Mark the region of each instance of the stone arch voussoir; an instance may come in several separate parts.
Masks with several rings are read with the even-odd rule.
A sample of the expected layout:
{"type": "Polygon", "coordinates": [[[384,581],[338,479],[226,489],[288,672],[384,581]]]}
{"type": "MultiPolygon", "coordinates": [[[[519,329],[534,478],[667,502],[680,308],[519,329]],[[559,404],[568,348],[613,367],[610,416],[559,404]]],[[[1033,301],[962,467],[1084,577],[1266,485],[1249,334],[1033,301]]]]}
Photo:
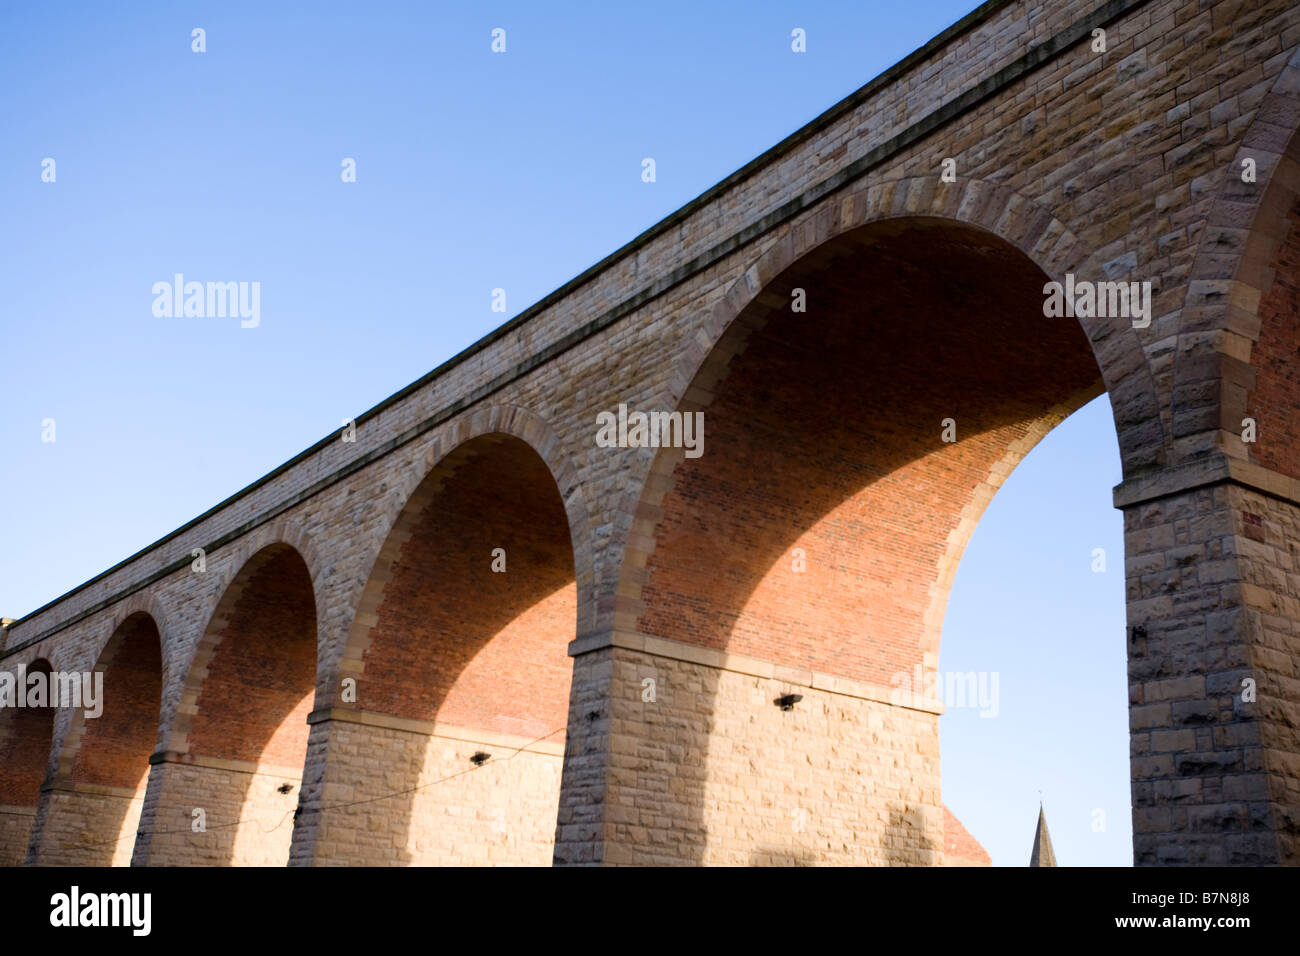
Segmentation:
{"type": "Polygon", "coordinates": [[[1185,452],[1202,454],[1218,451],[1240,458],[1249,457],[1249,447],[1243,442],[1221,440],[1238,429],[1247,412],[1246,397],[1255,380],[1253,351],[1261,332],[1260,305],[1275,279],[1270,265],[1280,244],[1287,238],[1287,216],[1300,198],[1300,51],[1298,47],[1260,104],[1228,168],[1220,172],[1225,178],[1213,201],[1192,267],[1182,308],[1173,373],[1174,440],[1189,439],[1198,433],[1219,435],[1213,446],[1200,442],[1189,446],[1185,452]],[[1256,163],[1256,183],[1242,181],[1243,162],[1249,158],[1256,163]],[[1206,374],[1218,377],[1207,404],[1204,399],[1206,374]],[[1180,392],[1202,396],[1199,401],[1180,401],[1180,392]]]}

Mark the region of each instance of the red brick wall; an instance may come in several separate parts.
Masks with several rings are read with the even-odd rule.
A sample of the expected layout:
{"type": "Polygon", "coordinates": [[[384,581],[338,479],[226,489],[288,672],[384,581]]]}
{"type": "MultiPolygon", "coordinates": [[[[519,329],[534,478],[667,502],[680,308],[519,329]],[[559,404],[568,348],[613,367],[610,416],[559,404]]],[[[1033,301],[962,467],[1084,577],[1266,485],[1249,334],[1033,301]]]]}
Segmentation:
{"type": "Polygon", "coordinates": [[[534,737],[565,726],[571,668],[566,645],[574,637],[576,610],[573,557],[565,511],[553,478],[538,455],[520,439],[494,437],[473,442],[424,508],[392,568],[366,652],[364,674],[358,685],[358,704],[364,709],[478,729],[534,737]],[[491,571],[494,548],[506,551],[506,573],[491,571]]]}
{"type": "Polygon", "coordinates": [[[991,857],[982,845],[974,838],[960,821],[945,805],[943,809],[944,821],[944,843],[945,861],[950,865],[956,864],[965,865],[991,865],[991,857]]]}
{"type": "Polygon", "coordinates": [[[1260,303],[1261,331],[1251,357],[1257,369],[1255,388],[1247,395],[1247,414],[1257,419],[1257,441],[1252,447],[1254,461],[1293,477],[1300,477],[1300,369],[1300,210],[1299,201],[1288,214],[1289,229],[1286,240],[1277,248],[1270,266],[1274,271],[1274,282],[1260,303]]]}
{"type": "Polygon", "coordinates": [[[705,412],[705,455],[678,464],[650,559],[639,631],[882,684],[920,661],[923,620],[950,531],[991,467],[1048,409],[1100,380],[1095,358],[1076,320],[1042,316],[1044,275],[1020,253],[987,235],[967,228],[917,223],[862,230],[817,250],[768,286],[776,309],[735,358],[705,412]],[[792,287],[807,290],[807,314],[791,313],[788,303],[792,287]],[[941,442],[941,421],[956,419],[957,444],[941,442]],[[807,550],[807,574],[791,570],[794,547],[807,550]]]}
{"type": "Polygon", "coordinates": [[[148,770],[148,759],[154,750],[158,729],[162,677],[160,636],[155,623],[147,614],[137,614],[126,621],[105,650],[101,663],[104,669],[103,686],[103,714],[98,718],[85,720],[73,766],[73,779],[77,782],[134,789],[148,770]]]}
{"type": "Polygon", "coordinates": [[[301,556],[286,546],[254,556],[249,567],[231,587],[239,590],[226,613],[216,648],[200,693],[189,736],[190,754],[301,768],[305,758],[308,729],[305,721],[313,702],[316,668],[316,615],[310,574],[301,556]]]}
{"type": "MultiPolygon", "coordinates": [[[[5,708],[0,711],[0,805],[37,807],[49,756],[53,728],[54,708],[5,708]]],[[[29,665],[26,674],[42,671],[48,674],[51,669],[47,661],[41,660],[29,665]]],[[[5,669],[17,676],[17,668],[6,662],[5,669]]]]}

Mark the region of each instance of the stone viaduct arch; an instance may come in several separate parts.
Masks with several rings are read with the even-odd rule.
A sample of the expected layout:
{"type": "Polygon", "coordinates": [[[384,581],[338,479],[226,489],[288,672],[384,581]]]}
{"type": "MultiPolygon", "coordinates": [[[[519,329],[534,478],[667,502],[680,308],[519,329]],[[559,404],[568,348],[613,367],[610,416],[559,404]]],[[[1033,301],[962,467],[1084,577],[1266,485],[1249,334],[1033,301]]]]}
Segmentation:
{"type": "Polygon", "coordinates": [[[56,774],[44,797],[40,822],[40,837],[32,846],[33,862],[63,865],[126,865],[131,858],[145,793],[150,755],[156,746],[161,699],[163,639],[156,619],[147,609],[128,611],[115,626],[93,669],[102,684],[102,706],[74,711],[60,752],[56,774]]]}
{"type": "Polygon", "coordinates": [[[891,706],[894,676],[937,667],[940,628],[955,568],[983,509],[1011,470],[1049,429],[1111,382],[1114,393],[1131,396],[1114,409],[1121,424],[1156,409],[1155,391],[1145,366],[1100,363],[1122,353],[1107,340],[1136,338],[1127,322],[1042,318],[1042,287],[1049,274],[1089,274],[1090,256],[1057,220],[1008,190],[977,182],[945,188],[926,178],[861,189],[842,198],[842,216],[822,219],[806,235],[783,237],[726,293],[665,403],[708,418],[712,453],[690,461],[680,449],[660,449],[643,485],[624,565],[614,643],[640,653],[623,662],[633,686],[653,678],[665,699],[648,705],[629,690],[630,712],[614,712],[621,723],[693,720],[698,759],[662,767],[662,781],[641,768],[622,804],[652,803],[659,824],[641,855],[621,862],[939,862],[942,806],[908,807],[885,796],[896,772],[923,778],[938,801],[938,746],[936,705],[891,706]],[[858,774],[814,776],[802,796],[788,784],[796,765],[765,776],[778,792],[753,783],[739,805],[717,781],[766,748],[796,755],[800,767],[819,764],[828,745],[848,749],[882,719],[899,742],[929,741],[927,758],[878,748],[853,754],[858,774]],[[791,718],[754,707],[791,691],[813,698],[813,723],[828,708],[848,739],[790,728],[791,718]],[[771,844],[719,839],[766,810],[771,844]],[[796,812],[831,824],[822,833],[789,825],[796,812]],[[967,438],[950,444],[940,438],[948,418],[967,438]],[[676,816],[663,811],[661,792],[675,793],[676,816]],[[805,297],[807,312],[792,311],[794,292],[805,297]],[[858,836],[853,847],[842,842],[845,825],[858,836]],[[831,806],[809,794],[838,792],[831,806]],[[673,685],[690,688],[685,700],[673,699],[673,685]],[[744,724],[766,722],[766,739],[744,724]],[[1009,207],[1022,213],[1012,221],[996,214],[1009,207]],[[945,387],[921,385],[942,375],[945,387]]]}
{"type": "Polygon", "coordinates": [[[313,748],[325,758],[317,768],[320,800],[306,803],[295,854],[318,863],[440,863],[463,862],[549,864],[552,851],[571,670],[567,649],[579,621],[592,615],[589,587],[579,588],[577,579],[590,580],[590,566],[575,554],[574,540],[586,540],[587,511],[567,455],[541,419],[521,408],[498,408],[471,417],[426,454],[369,573],[340,663],[331,705],[313,713],[313,748]],[[384,773],[367,773],[374,752],[389,754],[384,773]],[[474,774],[476,753],[489,760],[474,774]]]}
{"type": "MultiPolygon", "coordinates": [[[[26,859],[54,735],[54,714],[53,710],[32,708],[22,709],[14,707],[0,711],[0,827],[0,846],[3,865],[19,865],[26,859]]],[[[22,674],[38,672],[48,674],[52,669],[49,661],[42,657],[31,657],[26,660],[10,662],[6,670],[20,679],[22,674]]]]}
{"type": "Polygon", "coordinates": [[[134,863],[558,862],[944,862],[934,710],[889,699],[890,670],[934,655],[951,576],[975,521],[1007,473],[1047,430],[1091,395],[1108,392],[1125,471],[1114,502],[1124,512],[1128,614],[1128,649],[1134,851],[1136,864],[1295,863],[1300,817],[1300,644],[1297,343],[1300,161],[1300,9],[1288,0],[992,0],[898,65],[482,341],[358,418],[354,443],[333,434],[165,538],[3,630],[0,671],[44,659],[54,669],[159,674],[160,700],[108,703],[102,725],[69,713],[0,712],[0,747],[16,757],[0,782],[0,853],[54,863],[89,844],[132,843],[134,863]],[[86,756],[91,734],[138,755],[149,705],[157,719],[137,837],[64,832],[71,800],[132,803],[139,792],[86,756]],[[1064,279],[1151,282],[1151,322],[1042,317],[1042,284],[1064,279]],[[596,444],[597,416],[618,409],[705,412],[704,456],[596,444]],[[781,777],[793,750],[821,757],[778,792],[753,782],[781,777]],[[240,672],[259,675],[234,708],[215,707],[240,672]],[[790,838],[790,800],[809,812],[805,839],[790,838]],[[200,796],[211,805],[205,834],[190,830],[200,796]],[[790,690],[806,698],[791,712],[771,702],[790,690]],[[789,312],[793,287],[806,289],[808,312],[789,312]],[[792,578],[792,549],[803,548],[808,573],[792,578]],[[764,795],[752,808],[733,795],[755,785],[764,795]],[[939,439],[944,417],[955,419],[957,443],[939,439]],[[146,619],[160,654],[144,661],[146,619]],[[1243,418],[1256,419],[1257,441],[1242,441],[1243,418]],[[190,568],[196,548],[207,554],[207,573],[190,568]],[[905,749],[907,773],[885,772],[905,749]],[[498,545],[509,570],[490,570],[498,545]],[[815,789],[844,798],[808,803],[815,789]]]}
{"type": "Polygon", "coordinates": [[[299,550],[279,540],[262,547],[246,560],[226,587],[194,653],[166,747],[148,758],[151,765],[148,806],[135,852],[139,863],[272,864],[286,863],[307,741],[306,717],[315,693],[317,649],[316,604],[310,569],[299,550]]]}

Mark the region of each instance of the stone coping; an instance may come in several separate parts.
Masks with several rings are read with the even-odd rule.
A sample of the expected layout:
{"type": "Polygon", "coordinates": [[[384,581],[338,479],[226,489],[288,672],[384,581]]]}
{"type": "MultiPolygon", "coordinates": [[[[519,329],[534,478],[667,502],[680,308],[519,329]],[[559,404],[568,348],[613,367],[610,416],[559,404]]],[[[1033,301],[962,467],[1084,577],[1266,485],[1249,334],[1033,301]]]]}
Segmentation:
{"type": "Polygon", "coordinates": [[[786,666],[762,659],[645,634],[615,630],[607,630],[578,637],[569,646],[569,655],[574,657],[611,647],[635,651],[658,657],[681,661],[748,676],[781,681],[785,683],[849,697],[940,715],[945,709],[942,702],[921,698],[907,704],[894,702],[897,689],[873,683],[831,675],[816,671],[786,666]]]}

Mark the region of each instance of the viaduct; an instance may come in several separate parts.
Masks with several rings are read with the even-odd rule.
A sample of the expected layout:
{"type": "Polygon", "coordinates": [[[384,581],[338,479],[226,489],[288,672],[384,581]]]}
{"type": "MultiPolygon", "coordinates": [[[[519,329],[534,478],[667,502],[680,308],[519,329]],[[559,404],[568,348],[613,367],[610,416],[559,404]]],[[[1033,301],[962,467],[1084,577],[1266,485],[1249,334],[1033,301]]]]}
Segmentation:
{"type": "Polygon", "coordinates": [[[1095,637],[1127,645],[1135,864],[1294,864],[1300,861],[1300,164],[1300,7],[1287,0],[991,0],[892,69],[475,345],[357,419],[354,439],[336,432],[175,532],[4,629],[0,670],[102,671],[105,713],[13,706],[0,712],[0,859],[9,864],[783,863],[944,864],[954,853],[940,795],[938,706],[891,695],[890,675],[935,666],[947,595],[965,544],[996,489],[1039,438],[1091,397],[1108,394],[1124,470],[1113,500],[1124,515],[1128,630],[1095,637]],[[705,450],[598,445],[597,416],[618,410],[704,412],[705,450]],[[1045,284],[1149,281],[1151,315],[1045,316],[1045,284]]]}

